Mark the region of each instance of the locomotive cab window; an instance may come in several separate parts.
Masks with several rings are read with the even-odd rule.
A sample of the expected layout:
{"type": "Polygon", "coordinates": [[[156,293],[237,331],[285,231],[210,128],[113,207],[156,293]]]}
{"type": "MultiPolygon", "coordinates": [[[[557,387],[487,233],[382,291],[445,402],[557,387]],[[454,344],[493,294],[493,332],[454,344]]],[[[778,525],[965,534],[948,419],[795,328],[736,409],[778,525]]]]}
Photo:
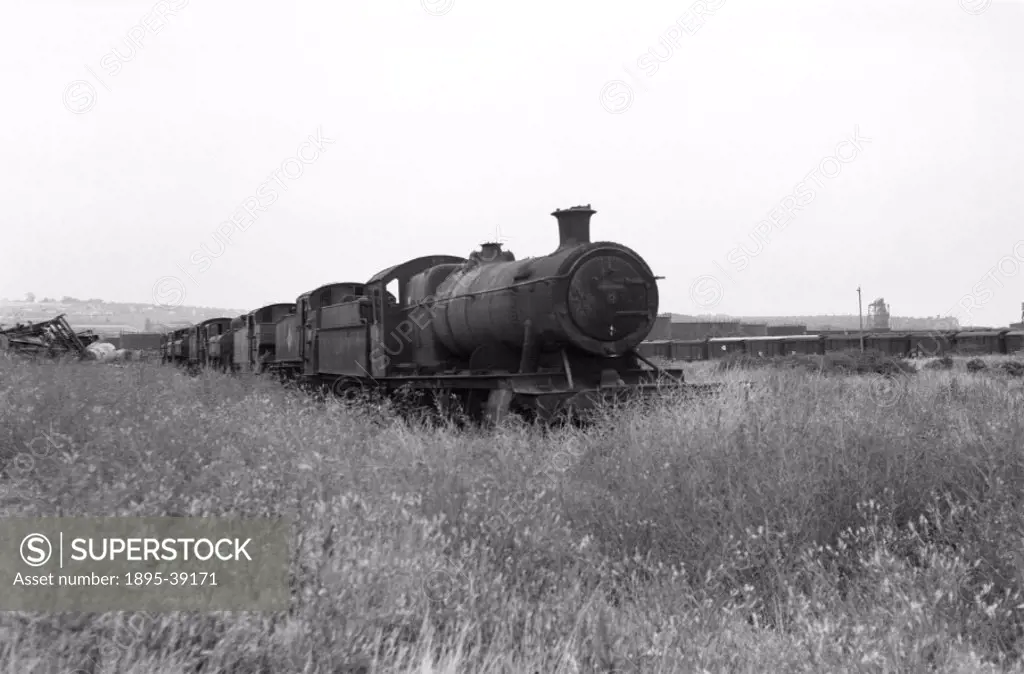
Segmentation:
{"type": "Polygon", "coordinates": [[[399,303],[400,291],[400,283],[398,279],[394,279],[385,286],[385,294],[384,298],[385,306],[393,306],[399,303]]]}

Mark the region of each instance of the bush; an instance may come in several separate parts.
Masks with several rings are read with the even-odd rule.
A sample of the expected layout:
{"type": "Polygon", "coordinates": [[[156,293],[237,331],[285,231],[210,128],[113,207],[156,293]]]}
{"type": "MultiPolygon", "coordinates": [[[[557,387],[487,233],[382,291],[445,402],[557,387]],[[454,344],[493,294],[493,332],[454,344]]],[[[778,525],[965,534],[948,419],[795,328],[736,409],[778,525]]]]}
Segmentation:
{"type": "Polygon", "coordinates": [[[1024,377],[1024,362],[1012,360],[1002,362],[997,367],[1007,374],[1013,377],[1024,377]]]}
{"type": "Polygon", "coordinates": [[[987,363],[983,359],[979,358],[972,358],[966,363],[966,367],[969,372],[977,372],[988,369],[987,363]]]}
{"type": "Polygon", "coordinates": [[[924,368],[931,370],[948,370],[952,369],[954,365],[954,361],[952,357],[948,355],[945,355],[927,363],[924,368]]]}

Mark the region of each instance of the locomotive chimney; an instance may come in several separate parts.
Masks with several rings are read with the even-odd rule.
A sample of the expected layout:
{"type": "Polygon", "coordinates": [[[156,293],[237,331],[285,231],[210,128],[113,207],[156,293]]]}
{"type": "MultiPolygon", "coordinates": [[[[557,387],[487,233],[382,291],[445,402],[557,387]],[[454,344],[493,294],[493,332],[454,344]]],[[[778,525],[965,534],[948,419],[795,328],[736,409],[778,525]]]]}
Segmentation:
{"type": "Polygon", "coordinates": [[[551,214],[558,220],[559,232],[559,249],[590,242],[590,218],[596,212],[588,206],[577,206],[562,210],[557,210],[551,214]]]}

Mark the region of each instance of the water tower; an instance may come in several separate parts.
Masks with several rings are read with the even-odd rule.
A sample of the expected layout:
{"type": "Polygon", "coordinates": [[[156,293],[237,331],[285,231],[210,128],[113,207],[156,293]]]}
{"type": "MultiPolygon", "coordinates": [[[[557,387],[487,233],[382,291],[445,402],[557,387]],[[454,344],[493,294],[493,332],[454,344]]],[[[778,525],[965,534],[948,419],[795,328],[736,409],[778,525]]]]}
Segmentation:
{"type": "Polygon", "coordinates": [[[875,332],[890,330],[890,317],[889,306],[885,303],[883,298],[878,298],[869,305],[868,312],[868,330],[875,332]]]}

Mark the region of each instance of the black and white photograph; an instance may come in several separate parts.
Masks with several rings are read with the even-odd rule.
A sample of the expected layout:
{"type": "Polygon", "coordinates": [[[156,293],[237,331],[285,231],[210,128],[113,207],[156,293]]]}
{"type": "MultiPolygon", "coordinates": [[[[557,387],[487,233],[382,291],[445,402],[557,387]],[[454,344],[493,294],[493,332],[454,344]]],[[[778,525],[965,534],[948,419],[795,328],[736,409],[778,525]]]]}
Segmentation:
{"type": "Polygon", "coordinates": [[[0,674],[552,674],[1024,672],[1024,25],[1024,0],[693,0],[498,2],[459,0],[241,2],[237,0],[11,0],[0,28],[3,91],[0,238],[0,674]]]}

